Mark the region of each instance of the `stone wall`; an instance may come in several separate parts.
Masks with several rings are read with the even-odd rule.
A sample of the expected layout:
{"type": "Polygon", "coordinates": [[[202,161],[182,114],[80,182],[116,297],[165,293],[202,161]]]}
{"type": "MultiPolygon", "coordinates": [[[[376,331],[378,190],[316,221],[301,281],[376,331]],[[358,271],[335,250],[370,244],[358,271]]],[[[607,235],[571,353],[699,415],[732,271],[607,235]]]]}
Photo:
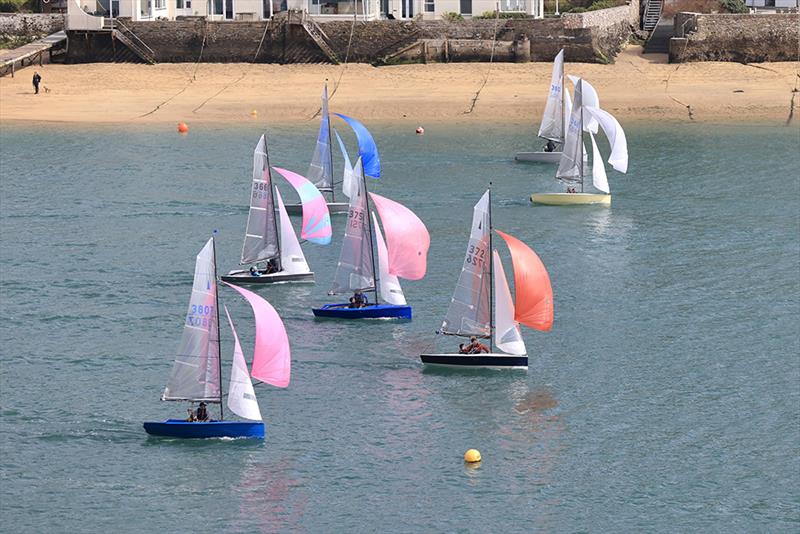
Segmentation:
{"type": "Polygon", "coordinates": [[[675,18],[675,37],[670,41],[670,62],[705,61],[730,61],[746,63],[776,61],[797,61],[800,54],[800,14],[712,14],[678,13],[675,18]]]}
{"type": "Polygon", "coordinates": [[[52,14],[2,13],[0,16],[0,36],[9,37],[40,37],[55,33],[64,29],[64,15],[60,14],[52,14]]]}

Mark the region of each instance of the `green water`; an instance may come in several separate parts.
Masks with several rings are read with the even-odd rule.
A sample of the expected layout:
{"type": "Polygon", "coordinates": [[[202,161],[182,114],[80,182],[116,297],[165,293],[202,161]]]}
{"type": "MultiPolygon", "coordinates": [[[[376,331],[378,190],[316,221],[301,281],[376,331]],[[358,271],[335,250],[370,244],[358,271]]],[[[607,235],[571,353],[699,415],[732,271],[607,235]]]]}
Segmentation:
{"type": "MultiPolygon", "coordinates": [[[[513,152],[532,148],[531,131],[427,126],[424,138],[400,129],[374,128],[385,171],[372,190],[409,206],[425,221],[432,238],[426,279],[402,283],[415,318],[408,323],[314,321],[310,307],[326,302],[343,228],[336,216],[332,246],[305,248],[317,285],[285,285],[259,289],[283,317],[292,343],[293,373],[289,389],[256,388],[268,428],[265,442],[148,440],[140,423],[185,414],[184,405],[159,402],[180,336],[196,253],[216,228],[220,272],[236,266],[246,217],[252,150],[260,130],[196,126],[185,138],[166,128],[3,127],[0,133],[1,402],[0,529],[7,532],[653,532],[796,532],[800,526],[800,290],[800,145],[797,128],[688,125],[662,127],[626,125],[632,161],[627,176],[609,170],[613,207],[558,208],[530,206],[528,195],[554,189],[553,167],[513,164],[513,152]],[[420,367],[420,352],[451,347],[435,338],[462,263],[472,207],[492,180],[494,226],[531,244],[550,271],[555,297],[555,324],[549,334],[522,329],[531,359],[529,372],[429,372],[420,367]],[[479,469],[465,467],[461,455],[473,446],[484,454],[479,469]]],[[[272,164],[305,173],[313,149],[315,124],[270,130],[272,164]]],[[[231,310],[246,352],[252,348],[252,313],[242,300],[227,292],[221,297],[231,310]]],[[[233,341],[223,332],[223,356],[229,358],[233,341]]]]}

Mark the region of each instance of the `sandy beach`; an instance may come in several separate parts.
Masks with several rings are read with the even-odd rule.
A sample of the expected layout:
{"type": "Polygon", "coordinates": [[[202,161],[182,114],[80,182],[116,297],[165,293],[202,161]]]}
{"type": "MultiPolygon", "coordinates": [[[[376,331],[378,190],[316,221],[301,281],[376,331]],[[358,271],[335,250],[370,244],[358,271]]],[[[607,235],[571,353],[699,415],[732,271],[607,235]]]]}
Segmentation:
{"type": "MultiPolygon", "coordinates": [[[[523,124],[539,121],[552,69],[549,63],[507,64],[466,63],[392,66],[377,68],[365,64],[334,65],[188,64],[143,65],[121,64],[48,65],[38,68],[48,91],[34,96],[31,81],[34,68],[26,68],[12,77],[0,78],[0,122],[22,121],[170,123],[179,121],[236,123],[257,120],[286,123],[309,120],[318,109],[321,86],[326,79],[338,88],[331,100],[331,109],[369,121],[418,123],[475,121],[523,124]],[[489,75],[473,111],[468,112],[476,92],[489,75]]],[[[745,64],[721,62],[667,64],[665,55],[642,55],[640,46],[628,46],[612,65],[568,63],[567,73],[583,76],[598,89],[602,106],[622,120],[786,123],[792,107],[800,105],[800,96],[793,99],[800,80],[800,62],[745,64]]]]}

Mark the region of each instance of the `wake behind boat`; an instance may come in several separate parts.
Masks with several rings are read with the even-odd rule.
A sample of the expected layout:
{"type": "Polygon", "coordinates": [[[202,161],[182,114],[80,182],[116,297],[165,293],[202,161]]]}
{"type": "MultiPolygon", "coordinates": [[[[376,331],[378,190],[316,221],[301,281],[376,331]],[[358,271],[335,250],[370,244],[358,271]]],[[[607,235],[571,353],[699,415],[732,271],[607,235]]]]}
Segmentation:
{"type": "Polygon", "coordinates": [[[176,438],[265,438],[265,427],[250,376],[281,388],[288,386],[290,378],[290,349],[285,329],[279,316],[268,302],[253,292],[228,284],[249,302],[255,315],[256,335],[252,367],[252,373],[248,371],[236,330],[226,307],[225,311],[234,341],[234,349],[227,401],[228,409],[247,421],[225,420],[222,401],[222,371],[220,353],[220,337],[214,239],[211,238],[197,256],[193,286],[182,337],[171,375],[162,395],[163,401],[186,401],[201,404],[196,411],[189,409],[189,418],[144,422],[143,426],[148,435],[176,438]],[[219,404],[220,420],[211,419],[206,408],[206,404],[219,404]]]}
{"type": "Polygon", "coordinates": [[[420,355],[422,363],[429,366],[444,366],[463,369],[478,368],[509,369],[528,369],[528,357],[518,324],[519,322],[537,330],[550,331],[553,320],[553,296],[549,276],[539,257],[521,241],[502,232],[496,231],[506,242],[511,252],[514,270],[516,304],[512,299],[499,253],[492,248],[491,193],[488,189],[474,208],[470,237],[464,262],[447,313],[438,334],[470,338],[470,345],[461,344],[458,353],[429,353],[420,355]],[[489,339],[489,346],[483,345],[478,339],[489,339]],[[491,352],[494,345],[500,352],[491,352]]]}

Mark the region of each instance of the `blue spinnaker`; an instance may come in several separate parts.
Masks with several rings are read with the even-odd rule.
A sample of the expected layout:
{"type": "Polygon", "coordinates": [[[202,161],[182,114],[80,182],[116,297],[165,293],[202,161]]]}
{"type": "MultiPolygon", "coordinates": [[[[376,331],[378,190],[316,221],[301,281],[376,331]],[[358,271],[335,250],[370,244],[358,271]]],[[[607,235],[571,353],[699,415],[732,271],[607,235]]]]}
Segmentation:
{"type": "Polygon", "coordinates": [[[341,114],[335,113],[335,115],[347,122],[354,132],[358,141],[359,151],[359,155],[362,160],[364,175],[375,178],[380,178],[380,160],[376,144],[372,136],[364,125],[357,120],[341,114]]]}

